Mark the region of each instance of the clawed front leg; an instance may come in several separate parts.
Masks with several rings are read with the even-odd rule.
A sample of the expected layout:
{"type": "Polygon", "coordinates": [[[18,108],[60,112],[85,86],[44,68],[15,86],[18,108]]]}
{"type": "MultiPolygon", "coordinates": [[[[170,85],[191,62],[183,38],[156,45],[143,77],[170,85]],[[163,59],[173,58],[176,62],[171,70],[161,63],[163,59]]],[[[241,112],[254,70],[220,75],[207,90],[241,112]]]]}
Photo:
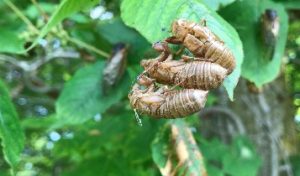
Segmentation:
{"type": "Polygon", "coordinates": [[[168,38],[164,40],[167,42],[173,44],[181,44],[182,42],[182,41],[174,36],[170,36],[172,37],[168,37],[168,38]]]}
{"type": "Polygon", "coordinates": [[[161,41],[154,43],[152,46],[152,48],[161,53],[156,59],[160,62],[162,62],[168,59],[169,59],[169,57],[171,54],[172,56],[171,51],[169,47],[167,42],[163,41],[161,41]]]}
{"type": "Polygon", "coordinates": [[[152,46],[152,48],[158,52],[163,52],[170,53],[170,48],[168,47],[168,43],[164,41],[157,41],[159,42],[155,42],[152,46]]]}
{"type": "Polygon", "coordinates": [[[137,79],[138,84],[148,87],[152,85],[154,85],[155,81],[155,79],[150,78],[146,76],[143,74],[142,74],[138,76],[138,81],[137,79]]]}

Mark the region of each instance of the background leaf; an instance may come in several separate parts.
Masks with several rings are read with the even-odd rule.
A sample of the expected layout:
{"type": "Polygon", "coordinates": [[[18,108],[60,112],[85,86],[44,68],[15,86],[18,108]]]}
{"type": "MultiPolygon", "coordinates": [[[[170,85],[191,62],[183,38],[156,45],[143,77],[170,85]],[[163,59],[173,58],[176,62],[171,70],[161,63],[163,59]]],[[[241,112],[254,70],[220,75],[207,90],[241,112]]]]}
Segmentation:
{"type": "Polygon", "coordinates": [[[279,3],[283,5],[285,8],[289,9],[293,9],[297,10],[295,9],[300,9],[300,1],[296,0],[274,0],[274,1],[279,3]]]}
{"type": "Polygon", "coordinates": [[[209,141],[202,139],[200,143],[201,150],[206,160],[208,175],[218,175],[223,176],[221,175],[242,176],[252,176],[257,175],[258,170],[262,164],[260,156],[256,152],[255,148],[253,146],[245,136],[236,136],[233,140],[230,145],[226,145],[217,139],[214,139],[209,141]]]}
{"type": "Polygon", "coordinates": [[[236,138],[234,142],[229,151],[223,154],[223,159],[222,163],[224,168],[223,167],[224,172],[233,176],[252,176],[257,175],[259,166],[261,165],[261,161],[259,157],[255,152],[255,150],[248,140],[244,139],[246,138],[238,137],[240,138],[236,138]]]}
{"type": "Polygon", "coordinates": [[[142,36],[136,31],[133,29],[126,26],[120,18],[116,18],[116,19],[102,23],[97,24],[97,32],[103,36],[103,38],[104,38],[112,44],[117,44],[115,43],[122,42],[128,44],[129,44],[129,48],[128,59],[129,64],[139,64],[139,61],[144,58],[143,57],[146,51],[150,49],[151,47],[150,43],[142,36]]]}
{"type": "Polygon", "coordinates": [[[237,0],[203,0],[203,1],[207,6],[213,10],[215,10],[215,11],[221,8],[234,2],[235,1],[237,0]]]}
{"type": "Polygon", "coordinates": [[[5,160],[14,168],[16,167],[20,159],[20,154],[22,151],[24,147],[24,135],[20,125],[17,113],[13,104],[11,101],[9,93],[7,89],[2,81],[0,81],[0,123],[0,136],[3,149],[4,157],[5,155],[5,160]]]}
{"type": "Polygon", "coordinates": [[[4,52],[8,53],[19,54],[23,52],[24,50],[24,41],[17,37],[16,32],[12,32],[11,30],[8,30],[4,28],[0,28],[0,52],[4,52]]]}
{"type": "Polygon", "coordinates": [[[224,9],[220,13],[237,29],[242,40],[243,41],[245,57],[242,67],[242,76],[254,83],[259,87],[266,83],[274,80],[279,73],[281,62],[284,52],[287,37],[288,25],[288,19],[287,15],[283,6],[272,2],[267,0],[254,2],[250,0],[246,0],[242,1],[238,1],[224,9]],[[280,28],[274,52],[274,55],[272,59],[266,58],[265,51],[262,41],[260,32],[261,28],[260,24],[260,20],[261,14],[267,9],[273,9],[277,11],[279,17],[280,23],[280,28]],[[233,14],[241,14],[239,15],[231,15],[233,14]]]}
{"type": "Polygon", "coordinates": [[[65,86],[56,104],[57,117],[61,119],[63,123],[68,124],[79,124],[84,122],[89,119],[93,118],[96,114],[105,112],[110,106],[117,102],[122,98],[128,93],[131,82],[127,73],[125,74],[123,79],[112,89],[111,94],[104,95],[102,88],[102,71],[105,65],[105,62],[98,62],[98,63],[83,68],[78,70],[75,75],[65,86]]]}
{"type": "Polygon", "coordinates": [[[72,129],[74,135],[73,139],[64,138],[55,145],[53,155],[58,158],[63,158],[72,156],[72,166],[68,169],[63,171],[62,175],[85,175],[85,176],[98,174],[99,175],[107,175],[108,172],[110,176],[128,175],[147,176],[158,175],[157,169],[144,164],[145,162],[152,163],[150,144],[154,137],[156,132],[161,125],[163,121],[154,121],[148,118],[143,120],[143,127],[138,126],[134,118],[134,112],[130,109],[125,109],[125,103],[117,107],[118,111],[111,111],[103,114],[101,121],[90,121],[81,126],[77,126],[72,129]]]}
{"type": "Polygon", "coordinates": [[[157,133],[155,138],[152,143],[151,147],[152,153],[152,157],[154,161],[159,168],[164,168],[166,165],[168,157],[168,144],[170,140],[170,127],[171,126],[167,125],[163,127],[157,133]]]}
{"type": "Polygon", "coordinates": [[[176,19],[181,18],[192,20],[198,22],[202,19],[206,19],[208,27],[219,37],[223,40],[228,47],[232,50],[237,62],[236,70],[225,80],[224,85],[231,99],[233,99],[233,91],[239,79],[243,57],[242,44],[237,33],[234,28],[233,28],[215,12],[205,6],[203,2],[198,0],[191,0],[187,1],[183,0],[161,0],[155,1],[147,0],[143,1],[135,0],[123,0],[121,7],[121,16],[126,25],[133,27],[141,33],[149,42],[153,43],[157,41],[162,40],[171,35],[168,31],[169,31],[171,23],[176,19]],[[137,13],[132,13],[134,11],[137,13]]]}

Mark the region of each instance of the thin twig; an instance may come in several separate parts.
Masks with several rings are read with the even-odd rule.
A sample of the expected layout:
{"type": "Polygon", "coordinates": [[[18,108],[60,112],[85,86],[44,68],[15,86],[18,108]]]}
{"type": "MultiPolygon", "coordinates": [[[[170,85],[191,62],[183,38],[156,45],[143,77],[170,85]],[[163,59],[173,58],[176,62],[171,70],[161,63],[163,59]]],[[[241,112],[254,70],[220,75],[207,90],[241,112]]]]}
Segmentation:
{"type": "MultiPolygon", "coordinates": [[[[80,40],[73,38],[69,36],[66,36],[66,39],[70,42],[87,49],[96,53],[106,58],[109,58],[110,55],[107,53],[101,50],[100,50],[93,46],[80,40]]],[[[10,0],[4,0],[4,1],[18,16],[26,25],[33,30],[34,30],[35,33],[39,34],[40,32],[31,22],[10,0]]],[[[33,3],[37,1],[33,0],[32,0],[33,3]]]]}
{"type": "Polygon", "coordinates": [[[73,43],[77,45],[87,49],[96,53],[106,58],[109,58],[110,56],[109,54],[103,51],[98,49],[95,47],[75,38],[73,38],[69,36],[66,37],[66,38],[68,41],[73,43]]]}

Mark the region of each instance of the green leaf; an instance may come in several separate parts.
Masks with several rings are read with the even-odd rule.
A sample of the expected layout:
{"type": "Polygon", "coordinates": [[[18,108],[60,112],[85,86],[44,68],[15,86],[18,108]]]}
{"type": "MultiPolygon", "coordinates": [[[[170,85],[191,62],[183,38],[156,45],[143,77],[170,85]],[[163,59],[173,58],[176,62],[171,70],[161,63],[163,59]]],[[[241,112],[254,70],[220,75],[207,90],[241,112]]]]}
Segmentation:
{"type": "Polygon", "coordinates": [[[134,118],[134,112],[124,106],[129,103],[127,102],[118,104],[118,108],[116,108],[103,114],[100,121],[89,121],[83,125],[72,127],[74,128],[68,129],[74,134],[72,139],[62,137],[62,140],[57,141],[52,151],[53,158],[69,158],[76,163],[72,164],[69,163],[72,167],[63,171],[62,175],[82,175],[86,176],[91,175],[107,175],[108,172],[110,176],[117,175],[136,175],[140,176],[159,175],[157,174],[150,174],[149,171],[153,172],[153,171],[157,172],[156,168],[152,166],[152,162],[150,145],[162,121],[161,120],[157,121],[148,118],[143,119],[143,127],[138,126],[134,118]],[[88,162],[91,160],[95,160],[95,162],[88,162]]]}
{"type": "Polygon", "coordinates": [[[170,136],[169,125],[165,125],[167,126],[162,127],[159,132],[157,132],[156,136],[152,143],[151,147],[152,153],[152,157],[154,161],[159,168],[164,168],[166,164],[168,157],[168,144],[170,140],[170,136]]]}
{"type": "Polygon", "coordinates": [[[221,160],[223,155],[228,152],[228,147],[221,142],[221,141],[217,139],[214,139],[210,141],[209,142],[204,140],[202,141],[201,142],[200,147],[201,145],[201,149],[207,160],[214,160],[219,161],[221,160]]]}
{"type": "Polygon", "coordinates": [[[103,92],[102,84],[102,71],[105,65],[105,62],[98,62],[98,63],[83,68],[77,71],[74,77],[68,82],[66,84],[56,104],[56,108],[57,116],[63,124],[79,124],[84,122],[89,119],[93,118],[96,114],[105,112],[110,106],[116,103],[128,93],[131,83],[129,79],[128,73],[125,74],[123,79],[119,82],[120,83],[111,89],[110,94],[105,95],[103,92]]]}
{"type": "Polygon", "coordinates": [[[37,44],[38,40],[45,36],[50,30],[58,24],[64,19],[75,13],[79,11],[85,10],[101,2],[98,0],[63,0],[53,14],[46,25],[42,28],[38,37],[34,42],[27,50],[27,51],[31,49],[37,44]]]}
{"type": "MultiPolygon", "coordinates": [[[[37,7],[33,4],[31,5],[29,5],[24,12],[24,14],[28,17],[32,19],[36,19],[40,18],[41,13],[40,15],[39,9],[37,9],[37,7]]],[[[38,2],[39,5],[41,9],[48,14],[50,14],[55,10],[56,6],[57,5],[53,2],[51,3],[45,2],[38,2]]]]}
{"type": "Polygon", "coordinates": [[[290,161],[292,166],[292,172],[295,174],[293,175],[299,176],[300,174],[300,168],[298,167],[300,164],[300,158],[299,154],[295,155],[294,155],[289,158],[290,161]]]}
{"type": "Polygon", "coordinates": [[[223,168],[224,172],[230,175],[235,176],[253,176],[257,175],[258,170],[261,164],[261,161],[259,157],[256,153],[253,146],[251,144],[247,139],[242,137],[239,137],[235,139],[233,144],[229,152],[225,153],[222,161],[223,165],[223,168]]]}
{"type": "Polygon", "coordinates": [[[112,44],[115,44],[121,42],[128,44],[129,44],[129,48],[128,59],[129,64],[139,64],[139,60],[143,59],[144,54],[147,50],[151,48],[151,46],[149,42],[135,30],[130,28],[126,26],[120,18],[115,18],[114,20],[108,21],[104,23],[99,23],[97,26],[97,31],[104,38],[112,44]],[[121,35],[116,35],[116,34],[120,34],[121,35]]]}
{"type": "Polygon", "coordinates": [[[203,0],[203,1],[207,6],[213,10],[215,10],[215,11],[221,8],[234,2],[236,0],[203,0]]]}
{"type": "Polygon", "coordinates": [[[212,165],[207,165],[207,169],[208,175],[217,176],[226,176],[221,169],[216,167],[212,165]]]}
{"type": "Polygon", "coordinates": [[[5,28],[0,28],[0,52],[3,52],[15,54],[19,54],[23,52],[24,50],[24,41],[20,39],[17,35],[17,33],[10,30],[4,29],[5,28]]]}
{"type": "Polygon", "coordinates": [[[274,1],[279,3],[283,5],[285,8],[290,9],[300,9],[300,2],[297,0],[274,0],[274,1]]]}
{"type": "Polygon", "coordinates": [[[243,42],[245,56],[244,61],[242,67],[242,76],[254,83],[259,87],[266,83],[270,82],[275,79],[278,74],[279,74],[281,62],[284,53],[287,36],[288,26],[288,17],[286,12],[283,6],[267,0],[261,1],[244,0],[242,1],[238,1],[221,11],[225,19],[227,19],[232,25],[236,27],[243,42]],[[275,47],[273,58],[267,58],[263,44],[260,31],[261,32],[260,20],[261,14],[267,9],[272,9],[276,10],[279,17],[280,24],[280,28],[277,40],[275,47]]]}
{"type": "Polygon", "coordinates": [[[17,113],[13,104],[10,98],[9,92],[8,91],[6,87],[2,81],[0,81],[0,123],[0,137],[2,141],[1,142],[3,149],[4,156],[6,161],[14,168],[16,167],[20,159],[20,154],[22,151],[24,147],[24,135],[20,125],[17,113]]]}
{"type": "Polygon", "coordinates": [[[181,18],[192,20],[198,22],[202,19],[206,19],[208,27],[220,38],[224,41],[227,46],[232,50],[237,62],[236,70],[225,80],[224,85],[231,99],[233,99],[233,91],[239,79],[243,57],[242,44],[237,33],[234,28],[221,18],[218,14],[207,7],[205,5],[202,1],[198,0],[156,0],[158,1],[146,0],[142,1],[138,0],[123,0],[121,7],[121,16],[124,22],[129,26],[133,27],[143,35],[149,42],[153,43],[157,41],[162,40],[171,35],[168,31],[172,22],[176,19],[181,18]]]}
{"type": "Polygon", "coordinates": [[[248,139],[244,136],[237,136],[229,146],[221,142],[220,140],[216,139],[210,141],[202,140],[200,144],[201,150],[206,160],[207,165],[208,175],[217,175],[246,176],[253,176],[257,175],[258,170],[261,164],[261,159],[257,154],[253,146],[248,139]]]}

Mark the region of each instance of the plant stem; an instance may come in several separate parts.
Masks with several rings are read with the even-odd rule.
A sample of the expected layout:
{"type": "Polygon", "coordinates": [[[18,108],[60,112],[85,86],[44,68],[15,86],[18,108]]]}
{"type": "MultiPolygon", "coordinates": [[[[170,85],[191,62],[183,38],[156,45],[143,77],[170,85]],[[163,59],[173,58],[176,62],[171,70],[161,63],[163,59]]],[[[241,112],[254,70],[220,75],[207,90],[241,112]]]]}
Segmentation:
{"type": "Polygon", "coordinates": [[[26,25],[36,33],[39,34],[39,31],[31,22],[21,11],[22,10],[20,10],[9,0],[4,0],[4,1],[15,13],[26,25]]]}
{"type": "MultiPolygon", "coordinates": [[[[39,34],[40,32],[31,22],[10,0],[4,0],[4,1],[16,14],[30,29],[34,30],[35,33],[39,34]]],[[[67,36],[66,39],[70,42],[94,52],[106,58],[108,58],[110,55],[107,53],[101,50],[100,50],[93,46],[80,40],[73,38],[69,36],[67,36]]],[[[33,4],[37,7],[39,11],[43,13],[43,11],[39,6],[36,1],[37,0],[31,0],[33,4]]]]}
{"type": "Polygon", "coordinates": [[[71,42],[77,45],[87,49],[96,53],[106,58],[108,58],[110,55],[107,53],[103,51],[98,49],[95,47],[75,38],[73,38],[69,36],[67,36],[66,39],[71,42]]]}

